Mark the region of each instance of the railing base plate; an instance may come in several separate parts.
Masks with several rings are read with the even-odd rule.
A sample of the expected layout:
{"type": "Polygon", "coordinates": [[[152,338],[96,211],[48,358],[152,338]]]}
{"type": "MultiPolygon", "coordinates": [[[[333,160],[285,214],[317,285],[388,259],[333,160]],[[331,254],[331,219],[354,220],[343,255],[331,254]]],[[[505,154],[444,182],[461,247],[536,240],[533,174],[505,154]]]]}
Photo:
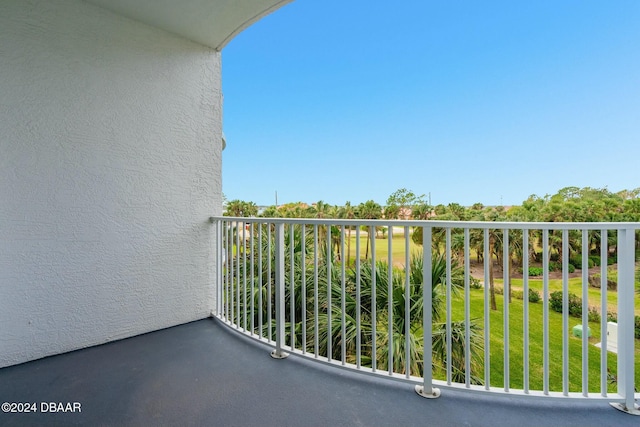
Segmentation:
{"type": "Polygon", "coordinates": [[[617,402],[611,402],[610,405],[616,409],[617,409],[628,414],[635,415],[640,415],[640,407],[636,404],[632,405],[634,406],[633,408],[629,408],[625,405],[623,403],[617,402]]]}
{"type": "Polygon", "coordinates": [[[440,397],[441,391],[440,393],[440,389],[434,388],[433,387],[431,393],[425,393],[424,388],[424,387],[420,385],[416,385],[415,388],[416,393],[422,397],[430,399],[432,399],[440,397]]]}
{"type": "Polygon", "coordinates": [[[272,358],[277,359],[284,359],[288,357],[289,355],[290,354],[282,351],[274,350],[270,353],[270,354],[272,358]]]}

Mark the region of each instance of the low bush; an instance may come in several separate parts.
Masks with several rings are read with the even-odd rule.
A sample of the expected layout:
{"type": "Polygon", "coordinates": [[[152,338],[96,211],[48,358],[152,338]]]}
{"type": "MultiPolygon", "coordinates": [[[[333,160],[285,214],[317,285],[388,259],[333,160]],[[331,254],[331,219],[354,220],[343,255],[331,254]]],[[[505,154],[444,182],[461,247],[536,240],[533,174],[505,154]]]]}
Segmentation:
{"type": "Polygon", "coordinates": [[[528,271],[528,275],[531,276],[541,276],[543,273],[543,268],[539,267],[529,267],[528,271]]]}
{"type": "Polygon", "coordinates": [[[590,254],[589,259],[593,262],[594,266],[600,266],[601,264],[601,257],[597,255],[591,255],[590,254]]]}
{"type": "Polygon", "coordinates": [[[588,321],[591,322],[600,322],[601,320],[601,316],[599,310],[595,307],[590,306],[588,309],[588,321]]]}
{"type": "Polygon", "coordinates": [[[473,289],[482,289],[482,285],[479,279],[473,278],[475,277],[470,277],[470,288],[473,289]]]}
{"type": "Polygon", "coordinates": [[[573,266],[576,269],[580,269],[582,265],[582,259],[581,255],[577,255],[572,257],[569,259],[569,264],[573,266]]]}
{"type": "MultiPolygon", "coordinates": [[[[550,262],[549,265],[549,271],[562,271],[562,263],[560,262],[550,262]]],[[[575,272],[575,267],[574,265],[569,263],[567,266],[568,272],[571,273],[575,272]]]]}
{"type": "Polygon", "coordinates": [[[540,294],[537,290],[530,288],[529,289],[529,302],[532,303],[536,303],[540,302],[541,298],[540,294]]]}
{"type": "MultiPolygon", "coordinates": [[[[582,267],[582,257],[581,255],[577,255],[575,256],[570,258],[569,263],[571,265],[576,269],[581,269],[582,267]]],[[[588,257],[588,268],[593,268],[596,264],[596,263],[593,259],[592,260],[593,256],[588,257]]],[[[599,262],[599,256],[598,258],[598,263],[597,265],[600,265],[599,262]]]]}
{"type": "MultiPolygon", "coordinates": [[[[582,313],[582,299],[573,293],[569,293],[569,299],[568,303],[569,315],[576,317],[581,317],[582,313]]],[[[563,295],[562,291],[556,291],[550,294],[549,304],[551,309],[562,314],[563,310],[563,295]]]]}

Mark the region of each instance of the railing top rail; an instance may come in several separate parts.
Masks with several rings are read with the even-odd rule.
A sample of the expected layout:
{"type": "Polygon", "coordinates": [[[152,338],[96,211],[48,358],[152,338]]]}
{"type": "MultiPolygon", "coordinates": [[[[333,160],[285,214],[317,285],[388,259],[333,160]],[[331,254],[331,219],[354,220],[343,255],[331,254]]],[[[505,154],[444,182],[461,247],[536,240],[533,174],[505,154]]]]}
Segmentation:
{"type": "Polygon", "coordinates": [[[210,218],[211,222],[221,220],[234,222],[253,223],[313,224],[324,225],[352,225],[406,227],[404,226],[417,227],[424,226],[462,229],[466,228],[473,229],[518,229],[537,230],[541,229],[558,230],[612,230],[625,229],[640,230],[640,222],[518,222],[496,221],[473,221],[407,220],[367,219],[333,219],[303,218],[279,218],[245,217],[216,216],[210,218]]]}

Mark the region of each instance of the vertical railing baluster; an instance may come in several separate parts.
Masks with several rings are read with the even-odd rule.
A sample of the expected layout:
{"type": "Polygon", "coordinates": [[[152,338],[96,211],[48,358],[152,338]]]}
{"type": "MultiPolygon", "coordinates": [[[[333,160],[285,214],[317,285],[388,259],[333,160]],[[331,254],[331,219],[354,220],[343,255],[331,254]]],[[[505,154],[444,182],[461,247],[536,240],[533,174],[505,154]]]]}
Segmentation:
{"type": "Polygon", "coordinates": [[[548,395],[550,391],[549,376],[550,361],[549,360],[549,297],[549,230],[545,228],[542,230],[543,238],[543,251],[542,255],[543,261],[542,266],[543,264],[543,394],[548,395]]]}
{"type": "Polygon", "coordinates": [[[471,321],[470,306],[470,236],[468,227],[463,229],[464,244],[464,287],[465,337],[465,384],[468,389],[471,384],[471,351],[470,338],[471,332],[470,325],[471,321]]]}
{"type": "Polygon", "coordinates": [[[318,300],[319,294],[318,290],[319,278],[319,270],[318,241],[318,225],[317,223],[313,225],[314,255],[314,357],[318,359],[319,353],[319,304],[318,300]]]}
{"type": "Polygon", "coordinates": [[[623,398],[623,402],[611,403],[614,407],[628,413],[640,416],[640,409],[635,402],[634,351],[635,344],[634,333],[634,314],[635,292],[634,276],[635,270],[635,230],[630,228],[624,228],[617,231],[618,243],[618,323],[617,390],[619,395],[623,398]]]}
{"type": "Polygon", "coordinates": [[[275,265],[276,283],[275,289],[276,315],[276,348],[271,353],[272,357],[278,359],[287,358],[288,354],[282,350],[285,343],[285,253],[284,223],[275,223],[276,231],[276,261],[275,265]]]}
{"type": "Polygon", "coordinates": [[[290,343],[291,351],[294,351],[296,335],[295,330],[295,311],[296,307],[295,300],[295,256],[294,252],[295,244],[294,239],[295,235],[294,228],[294,224],[292,223],[289,228],[289,260],[290,264],[289,269],[290,289],[289,300],[290,318],[289,322],[290,326],[290,343]]]}
{"type": "Polygon", "coordinates": [[[608,369],[607,349],[608,339],[608,301],[607,297],[608,283],[608,230],[602,229],[600,233],[600,244],[601,248],[600,252],[601,262],[600,271],[601,275],[600,284],[601,298],[600,302],[601,306],[601,349],[600,366],[601,396],[606,397],[608,393],[607,387],[608,381],[607,373],[608,369]]]}
{"type": "Polygon", "coordinates": [[[234,319],[234,323],[237,329],[241,328],[241,322],[242,316],[240,307],[241,295],[241,289],[242,269],[241,260],[240,231],[238,228],[238,221],[236,221],[236,274],[237,278],[236,283],[236,293],[235,297],[236,307],[236,311],[234,319]]]}
{"type": "Polygon", "coordinates": [[[234,245],[232,231],[232,226],[229,221],[227,224],[227,229],[225,232],[227,239],[227,270],[226,274],[227,278],[226,289],[227,296],[226,297],[226,321],[233,324],[233,283],[234,279],[233,272],[233,257],[234,245]]]}
{"type": "Polygon", "coordinates": [[[242,231],[242,250],[243,254],[242,259],[243,260],[242,269],[243,273],[242,274],[243,293],[242,298],[242,309],[241,313],[242,319],[243,329],[246,333],[247,329],[247,319],[248,315],[247,302],[247,250],[246,241],[247,243],[246,234],[246,224],[243,220],[242,231]]]}
{"type": "Polygon", "coordinates": [[[393,265],[392,250],[393,228],[390,224],[388,228],[388,254],[387,258],[388,266],[388,308],[387,306],[388,313],[387,318],[388,316],[388,350],[388,374],[392,375],[394,370],[393,367],[394,363],[393,346],[393,279],[393,265]]]}
{"type": "Polygon", "coordinates": [[[423,249],[423,276],[422,280],[423,306],[423,383],[415,386],[415,391],[421,396],[427,398],[436,398],[440,396],[440,390],[433,387],[433,342],[432,329],[433,325],[432,308],[432,291],[433,287],[432,266],[433,264],[431,246],[432,240],[432,228],[429,226],[423,226],[423,239],[422,243],[423,249]]]}
{"type": "Polygon", "coordinates": [[[509,318],[510,314],[509,305],[509,297],[511,294],[510,273],[509,275],[510,264],[509,231],[508,229],[503,229],[503,313],[504,317],[503,322],[504,348],[504,391],[509,393],[510,385],[510,362],[509,339],[509,318]]]}
{"type": "Polygon", "coordinates": [[[490,357],[490,273],[491,264],[488,264],[493,262],[490,246],[489,229],[485,228],[483,231],[484,285],[484,380],[485,390],[490,390],[490,374],[491,370],[490,357]]]}
{"type": "Polygon", "coordinates": [[[223,229],[223,220],[216,220],[216,238],[218,250],[218,263],[216,279],[217,279],[216,296],[216,315],[219,317],[223,317],[224,301],[224,277],[226,268],[224,250],[225,251],[223,229]]]}
{"type": "Polygon", "coordinates": [[[300,254],[301,262],[301,293],[302,291],[301,302],[302,334],[302,341],[301,346],[303,354],[306,354],[307,340],[307,312],[306,310],[307,304],[306,263],[306,232],[305,224],[301,224],[301,256],[300,254]]]}
{"type": "MultiPolygon", "coordinates": [[[[356,282],[356,365],[359,370],[361,367],[361,345],[362,347],[361,336],[362,333],[361,328],[361,267],[360,260],[361,262],[360,251],[360,228],[357,226],[355,236],[356,240],[355,247],[356,255],[355,260],[356,282]]],[[[372,353],[372,358],[375,358],[375,353],[372,353]]]]}
{"type": "Polygon", "coordinates": [[[404,306],[405,316],[404,323],[405,328],[404,332],[405,336],[405,377],[410,379],[411,371],[411,358],[410,329],[411,321],[410,316],[411,312],[411,300],[410,289],[411,285],[410,280],[410,256],[409,241],[410,237],[409,232],[409,226],[404,226],[405,250],[405,279],[404,306]]]}
{"type": "Polygon", "coordinates": [[[523,385],[524,393],[528,395],[530,386],[529,363],[529,230],[523,228],[522,232],[523,273],[523,385]]]}
{"type": "Polygon", "coordinates": [[[255,285],[254,287],[255,279],[255,248],[254,231],[254,227],[255,223],[251,221],[249,230],[250,236],[250,267],[251,271],[250,278],[250,317],[251,315],[250,322],[251,335],[255,334],[255,285]]]}
{"type": "Polygon", "coordinates": [[[238,276],[236,271],[237,263],[237,258],[238,248],[234,238],[237,234],[237,221],[234,226],[236,227],[232,226],[230,233],[231,243],[232,247],[231,260],[231,287],[230,291],[231,295],[230,301],[231,311],[231,316],[230,320],[233,325],[237,327],[236,316],[236,307],[235,309],[236,301],[235,297],[237,285],[236,284],[236,276],[238,276]],[[235,228],[235,236],[233,231],[235,228]]]}
{"type": "Polygon", "coordinates": [[[258,313],[258,325],[259,337],[262,338],[264,337],[263,330],[263,267],[263,248],[262,244],[263,240],[263,224],[259,222],[258,227],[258,249],[257,247],[258,255],[258,306],[259,304],[258,313]]]}
{"type": "Polygon", "coordinates": [[[446,251],[446,323],[445,328],[446,338],[446,380],[448,385],[451,385],[452,381],[452,246],[452,229],[447,226],[446,231],[445,253],[446,251]]]}
{"type": "Polygon", "coordinates": [[[377,278],[376,257],[376,242],[374,232],[373,234],[374,227],[369,227],[369,231],[367,237],[370,240],[371,252],[372,280],[371,285],[371,320],[372,334],[371,338],[372,346],[372,371],[376,373],[377,367],[377,297],[376,282],[377,278]]]}
{"type": "Polygon", "coordinates": [[[563,395],[567,396],[569,392],[569,294],[568,281],[569,277],[568,268],[569,249],[568,234],[568,229],[562,229],[562,272],[563,294],[563,336],[563,341],[562,345],[563,351],[563,395]]]}
{"type": "Polygon", "coordinates": [[[327,336],[327,357],[330,362],[333,355],[332,332],[333,334],[332,325],[332,276],[331,278],[332,270],[332,252],[331,229],[331,225],[326,225],[327,228],[326,233],[326,244],[327,254],[326,258],[327,280],[327,329],[328,327],[327,336]]]}
{"type": "Polygon", "coordinates": [[[267,258],[268,262],[267,271],[268,278],[267,287],[267,300],[268,322],[268,340],[272,342],[273,336],[272,334],[273,330],[272,326],[273,320],[272,292],[273,283],[272,272],[272,240],[271,233],[272,226],[275,226],[275,223],[267,223],[267,258]]]}
{"type": "Polygon", "coordinates": [[[340,253],[341,275],[341,363],[344,367],[346,363],[346,274],[345,249],[345,225],[340,225],[340,253]]]}
{"type": "Polygon", "coordinates": [[[588,397],[589,379],[589,365],[588,361],[589,339],[589,327],[588,316],[589,312],[588,297],[588,291],[589,285],[588,281],[589,273],[588,257],[589,253],[589,245],[588,230],[583,228],[582,233],[582,318],[582,394],[584,397],[588,397]]]}

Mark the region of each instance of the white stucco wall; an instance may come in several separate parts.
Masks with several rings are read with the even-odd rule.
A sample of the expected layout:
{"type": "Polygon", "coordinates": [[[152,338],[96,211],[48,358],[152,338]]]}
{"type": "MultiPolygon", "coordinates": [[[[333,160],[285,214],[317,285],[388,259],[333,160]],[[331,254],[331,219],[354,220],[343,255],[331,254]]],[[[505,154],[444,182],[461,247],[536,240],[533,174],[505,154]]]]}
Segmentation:
{"type": "Polygon", "coordinates": [[[220,54],[200,45],[122,17],[79,0],[0,0],[0,367],[97,344],[207,317],[214,305],[212,283],[215,272],[213,257],[213,229],[207,218],[221,213],[221,103],[220,54]]]}

